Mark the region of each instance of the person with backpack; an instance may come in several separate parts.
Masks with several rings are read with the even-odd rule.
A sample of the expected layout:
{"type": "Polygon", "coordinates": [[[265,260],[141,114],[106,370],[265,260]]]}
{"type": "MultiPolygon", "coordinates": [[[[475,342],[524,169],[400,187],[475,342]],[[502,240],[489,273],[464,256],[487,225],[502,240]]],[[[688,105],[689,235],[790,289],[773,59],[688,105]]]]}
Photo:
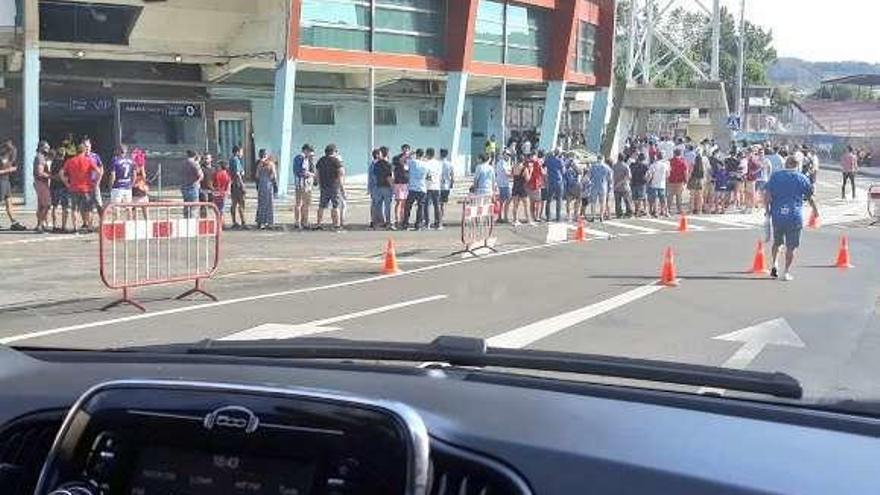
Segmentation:
{"type": "Polygon", "coordinates": [[[696,153],[693,164],[687,183],[687,188],[690,194],[690,205],[691,213],[697,215],[704,213],[704,197],[703,192],[706,175],[705,159],[701,153],[696,153]]]}
{"type": "Polygon", "coordinates": [[[294,213],[294,223],[296,229],[301,230],[309,228],[309,209],[312,199],[312,190],[314,182],[315,173],[314,150],[310,144],[307,143],[302,146],[301,151],[293,160],[294,186],[295,190],[294,213]]]}

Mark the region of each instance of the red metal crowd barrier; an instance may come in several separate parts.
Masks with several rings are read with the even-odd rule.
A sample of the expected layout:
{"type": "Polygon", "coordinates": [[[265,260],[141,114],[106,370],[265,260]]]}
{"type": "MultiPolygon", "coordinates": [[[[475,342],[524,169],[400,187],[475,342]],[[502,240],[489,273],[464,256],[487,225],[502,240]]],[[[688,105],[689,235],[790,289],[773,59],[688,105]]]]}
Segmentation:
{"type": "Polygon", "coordinates": [[[222,221],[220,213],[213,203],[141,203],[135,204],[108,204],[101,217],[99,251],[100,277],[109,289],[122,291],[122,297],[101,309],[106,310],[121,304],[129,304],[143,311],[144,307],[130,297],[131,288],[194,281],[194,287],[176,298],[180,299],[198,293],[216,301],[216,297],[204,290],[202,283],[213,276],[219,266],[221,242],[222,221]]]}
{"type": "Polygon", "coordinates": [[[868,201],[868,205],[867,205],[869,217],[871,217],[873,221],[870,225],[875,225],[880,223],[880,183],[874,183],[869,186],[867,191],[868,201]]]}
{"type": "Polygon", "coordinates": [[[462,207],[461,238],[463,249],[453,254],[468,253],[477,257],[476,251],[480,249],[487,249],[493,252],[498,252],[489,243],[494,231],[495,219],[494,198],[490,195],[469,195],[465,200],[461,201],[462,207]]]}

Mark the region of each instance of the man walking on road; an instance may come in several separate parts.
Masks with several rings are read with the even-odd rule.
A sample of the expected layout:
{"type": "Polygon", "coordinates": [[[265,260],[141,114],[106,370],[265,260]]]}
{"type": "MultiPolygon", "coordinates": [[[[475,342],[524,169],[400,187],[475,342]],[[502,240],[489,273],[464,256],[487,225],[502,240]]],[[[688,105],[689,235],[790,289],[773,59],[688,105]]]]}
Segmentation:
{"type": "Polygon", "coordinates": [[[852,198],[856,199],[855,176],[859,168],[857,156],[852,146],[848,146],[847,152],[843,156],[841,162],[841,166],[843,177],[843,181],[841,189],[841,199],[846,199],[846,186],[848,181],[850,182],[852,190],[852,198]]]}
{"type": "Polygon", "coordinates": [[[771,217],[774,235],[774,241],[771,254],[773,265],[770,277],[779,278],[777,258],[780,247],[784,244],[786,249],[784,271],[781,277],[783,281],[792,281],[791,269],[796,251],[799,246],[803,223],[802,211],[804,199],[808,201],[813,211],[813,215],[818,218],[819,214],[817,206],[813,198],[813,188],[808,177],[799,171],[800,163],[795,157],[789,157],[786,162],[784,170],[774,173],[767,185],[766,214],[771,217]]]}

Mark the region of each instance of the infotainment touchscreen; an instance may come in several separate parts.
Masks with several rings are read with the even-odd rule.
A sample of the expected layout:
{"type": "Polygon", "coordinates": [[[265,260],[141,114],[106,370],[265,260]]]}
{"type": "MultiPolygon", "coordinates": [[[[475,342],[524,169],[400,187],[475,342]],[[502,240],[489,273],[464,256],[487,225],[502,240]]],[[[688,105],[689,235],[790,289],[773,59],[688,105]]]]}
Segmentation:
{"type": "Polygon", "coordinates": [[[314,466],[309,464],[290,459],[264,458],[217,452],[212,453],[187,451],[164,448],[147,448],[141,453],[133,471],[126,495],[161,495],[174,494],[197,495],[235,494],[250,495],[304,495],[309,493],[313,482],[314,466]]]}

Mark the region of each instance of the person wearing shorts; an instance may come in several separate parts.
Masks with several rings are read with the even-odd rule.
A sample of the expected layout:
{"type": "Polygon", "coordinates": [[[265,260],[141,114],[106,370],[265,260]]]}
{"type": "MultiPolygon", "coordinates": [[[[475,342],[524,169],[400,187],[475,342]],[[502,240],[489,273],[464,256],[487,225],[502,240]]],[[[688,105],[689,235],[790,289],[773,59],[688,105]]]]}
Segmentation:
{"type": "Polygon", "coordinates": [[[114,153],[114,158],[110,166],[110,176],[109,180],[112,186],[111,189],[110,201],[115,204],[126,203],[131,203],[133,198],[132,191],[134,164],[132,160],[129,156],[127,146],[123,144],[118,146],[114,153]]]}
{"type": "Polygon", "coordinates": [[[322,223],[325,209],[332,205],[331,217],[334,230],[341,230],[342,226],[339,208],[342,203],[341,197],[343,193],[344,167],[337,153],[337,149],[334,144],[330,144],[325,147],[325,155],[319,159],[316,165],[318,184],[320,189],[319,206],[315,230],[323,230],[322,223]]]}
{"type": "Polygon", "coordinates": [[[819,214],[816,204],[813,198],[813,187],[808,177],[799,171],[800,163],[795,157],[789,157],[785,163],[785,169],[774,173],[767,185],[767,199],[765,209],[767,216],[771,218],[774,234],[774,241],[771,253],[772,268],[771,277],[787,281],[793,280],[791,269],[796,251],[799,247],[803,223],[802,209],[804,200],[808,201],[812,208],[814,216],[818,218],[819,214]],[[780,276],[777,261],[779,250],[784,245],[786,249],[784,269],[780,276]]]}
{"type": "Polygon", "coordinates": [[[301,230],[309,227],[309,209],[312,199],[312,190],[314,182],[315,171],[314,158],[314,150],[310,144],[304,144],[301,149],[301,153],[296,156],[293,163],[295,193],[294,214],[294,223],[296,228],[301,230]]]}
{"type": "Polygon", "coordinates": [[[92,221],[91,214],[94,207],[93,200],[94,190],[102,177],[102,170],[86,153],[87,148],[82,144],[77,148],[78,154],[66,161],[62,170],[62,179],[69,188],[73,225],[76,226],[76,214],[80,213],[82,222],[81,232],[86,233],[92,231],[92,221]]]}
{"type": "Polygon", "coordinates": [[[40,233],[44,233],[48,227],[48,215],[51,205],[51,196],[50,187],[52,154],[54,155],[47,142],[41,141],[38,145],[33,167],[34,186],[37,198],[36,225],[35,232],[40,233]]]}
{"type": "Polygon", "coordinates": [[[217,171],[214,175],[212,185],[214,193],[213,197],[213,201],[219,212],[221,225],[223,224],[223,220],[226,203],[226,199],[229,194],[232,180],[229,171],[229,165],[227,161],[221,160],[217,171]]]}
{"type": "Polygon", "coordinates": [[[231,199],[230,211],[232,219],[232,229],[247,229],[245,218],[245,203],[246,193],[244,181],[245,170],[243,159],[243,151],[240,146],[234,146],[232,150],[232,155],[229,161],[230,175],[232,180],[230,188],[230,201],[231,199]],[[238,212],[238,218],[235,216],[238,212]]]}
{"type": "Polygon", "coordinates": [[[62,233],[67,231],[67,227],[69,211],[69,199],[67,189],[61,177],[61,172],[64,162],[64,150],[58,149],[53,159],[51,167],[50,192],[52,231],[56,233],[62,233]],[[61,227],[58,226],[57,219],[57,210],[60,206],[62,210],[62,222],[61,227]]]}
{"type": "Polygon", "coordinates": [[[442,227],[445,216],[446,206],[449,203],[450,193],[454,186],[455,177],[453,164],[449,157],[448,149],[440,149],[440,158],[442,165],[441,181],[440,188],[441,225],[442,227]]]}
{"type": "Polygon", "coordinates": [[[411,149],[408,144],[404,144],[401,148],[401,153],[392,158],[393,180],[393,186],[392,190],[394,201],[394,221],[398,228],[402,227],[405,206],[408,195],[409,173],[409,166],[411,149]]]}
{"type": "Polygon", "coordinates": [[[647,200],[647,186],[646,177],[648,169],[647,158],[644,153],[639,153],[634,163],[630,165],[631,177],[630,182],[634,207],[634,212],[636,216],[644,216],[647,211],[646,198],[647,200]]]}
{"type": "Polygon", "coordinates": [[[28,229],[15,219],[12,197],[11,175],[17,171],[15,164],[17,154],[17,150],[11,140],[7,140],[0,147],[0,202],[4,203],[7,216],[10,223],[10,230],[17,231],[23,231],[28,229]]]}

